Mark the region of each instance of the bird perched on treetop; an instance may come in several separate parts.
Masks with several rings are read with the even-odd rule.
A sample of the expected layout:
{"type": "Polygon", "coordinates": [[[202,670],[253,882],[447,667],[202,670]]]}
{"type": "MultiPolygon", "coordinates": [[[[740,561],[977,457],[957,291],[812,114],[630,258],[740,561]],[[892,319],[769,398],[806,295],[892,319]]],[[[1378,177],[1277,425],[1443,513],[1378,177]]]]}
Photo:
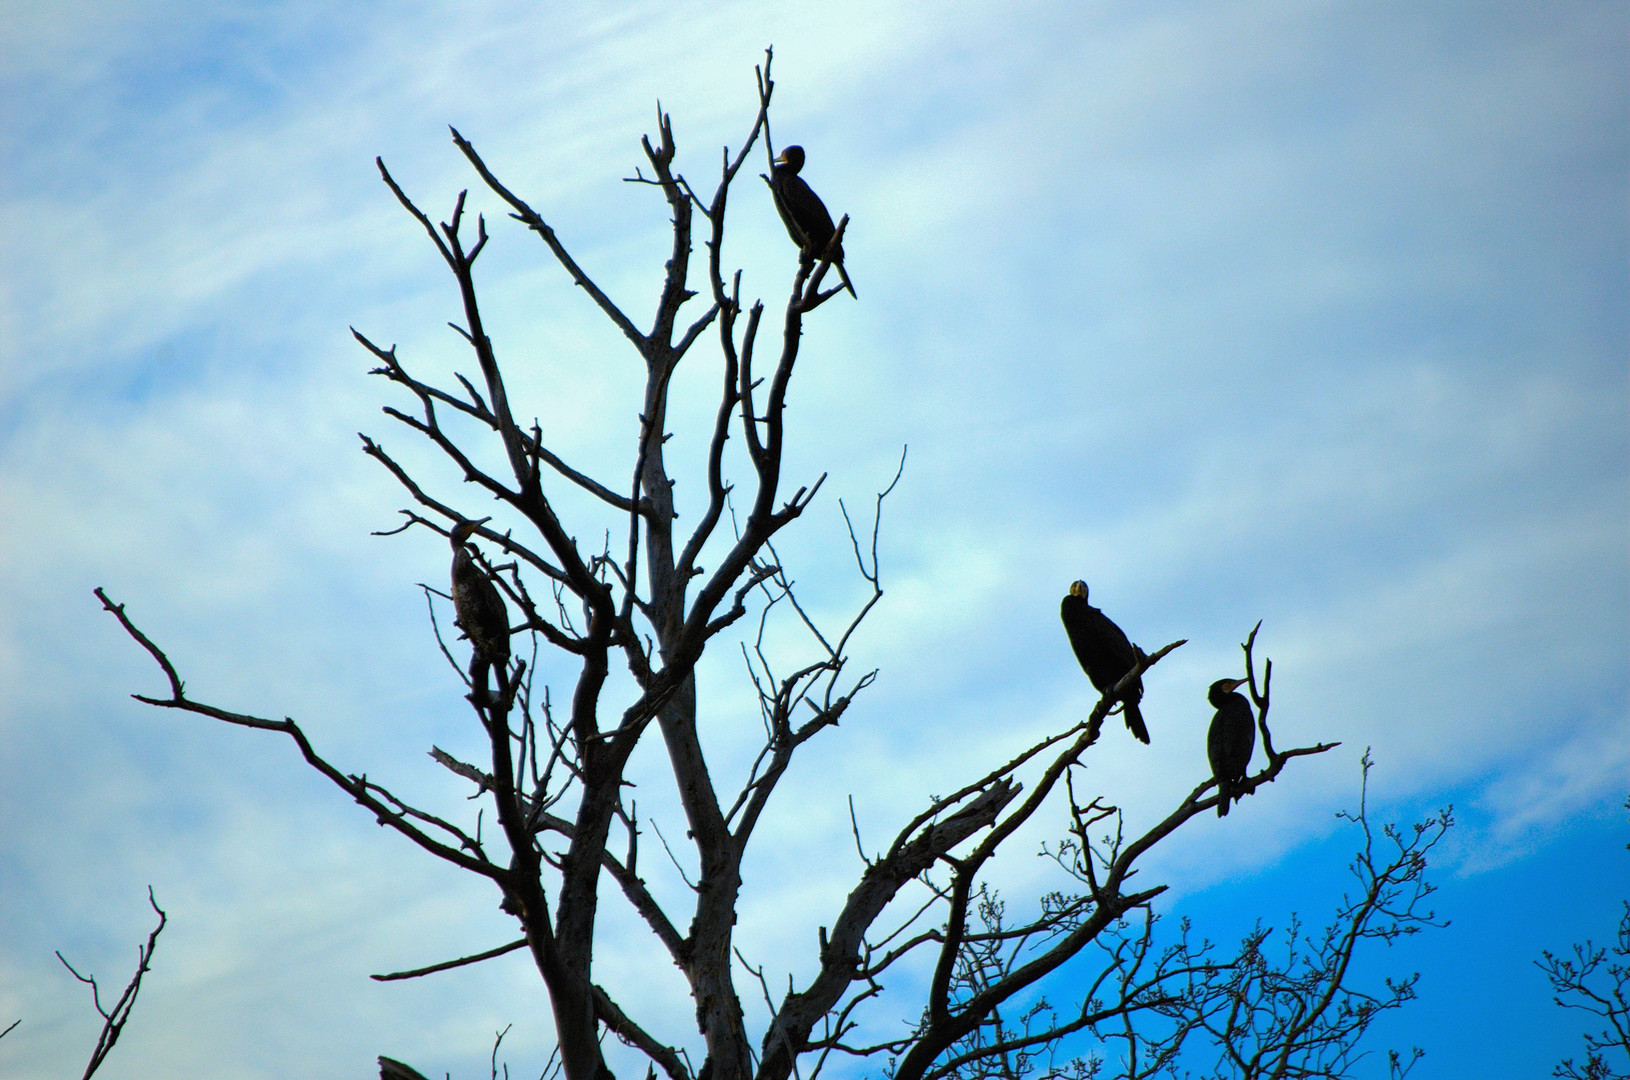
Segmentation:
{"type": "Polygon", "coordinates": [[[495,667],[502,683],[510,655],[509,628],[507,609],[497,588],[474,559],[468,546],[469,536],[490,517],[472,521],[461,521],[452,528],[449,537],[454,553],[451,570],[451,588],[457,622],[472,645],[471,675],[472,689],[484,695],[486,668],[495,667]]]}
{"type": "Polygon", "coordinates": [[[381,1080],[426,1080],[423,1074],[402,1062],[380,1055],[378,1059],[381,1080]]]}
{"type": "MultiPolygon", "coordinates": [[[[770,184],[776,207],[791,237],[801,250],[802,257],[816,261],[826,255],[835,231],[832,218],[821,200],[798,174],[805,163],[805,153],[800,145],[786,146],[773,163],[770,184]]],[[[845,286],[854,298],[855,292],[843,264],[844,254],[840,242],[831,253],[831,260],[845,286]]]]}
{"type": "MultiPolygon", "coordinates": [[[[1137,653],[1124,632],[1098,609],[1088,603],[1088,587],[1084,581],[1078,580],[1072,583],[1061,603],[1060,614],[1076,657],[1096,689],[1101,693],[1109,692],[1137,664],[1137,653]]],[[[1134,680],[1120,695],[1126,726],[1138,740],[1148,745],[1150,739],[1138,705],[1143,692],[1141,677],[1134,680]]]]}
{"type": "Polygon", "coordinates": [[[1244,795],[1237,787],[1246,777],[1255,742],[1255,722],[1249,701],[1237,690],[1247,679],[1220,679],[1211,684],[1207,698],[1217,710],[1211,723],[1208,735],[1208,756],[1219,793],[1217,812],[1219,817],[1228,815],[1231,800],[1236,802],[1244,795]]]}

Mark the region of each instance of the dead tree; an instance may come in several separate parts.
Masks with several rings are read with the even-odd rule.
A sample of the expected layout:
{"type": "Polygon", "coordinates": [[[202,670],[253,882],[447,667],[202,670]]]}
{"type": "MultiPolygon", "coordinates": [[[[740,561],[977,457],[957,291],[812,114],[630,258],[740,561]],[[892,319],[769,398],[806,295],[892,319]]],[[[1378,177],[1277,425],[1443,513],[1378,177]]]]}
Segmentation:
{"type": "MultiPolygon", "coordinates": [[[[866,861],[851,891],[818,929],[816,974],[778,996],[734,951],[744,856],[797,751],[838,723],[876,674],[851,672],[849,642],[882,595],[876,538],[885,489],[869,525],[849,523],[854,556],[870,594],[841,628],[818,627],[777,555],[774,540],[810,507],[825,477],[783,478],[789,436],[784,415],[806,325],[842,288],[823,286],[849,219],[842,217],[824,258],[803,257],[777,312],[745,299],[725,251],[728,199],[756,146],[771,160],[769,56],[758,73],[758,109],[737,152],[724,150],[718,182],[705,198],[679,169],[672,123],[662,111],[633,181],[656,190],[671,216],[672,242],[652,321],[640,327],[577,261],[545,217],[497,176],[469,140],[453,130],[453,143],[514,219],[532,232],[626,340],[645,373],[635,441],[622,475],[570,463],[546,444],[543,420],[550,403],[513,401],[479,305],[475,266],[489,239],[483,217],[471,221],[461,192],[446,222],[432,220],[379,161],[382,179],[428,237],[457,284],[474,375],[436,383],[360,331],[354,335],[412,407],[383,411],[441,452],[502,520],[475,528],[476,560],[517,615],[510,631],[568,660],[576,675],[559,715],[525,648],[467,697],[491,753],[478,762],[430,751],[490,804],[500,828],[487,836],[455,812],[435,813],[324,757],[293,719],[268,719],[192,699],[168,656],[100,589],[103,604],[164,671],[170,691],[139,701],[290,737],[305,760],[372,815],[430,855],[489,881],[520,930],[516,941],[387,977],[416,977],[525,948],[547,989],[563,1074],[570,1080],[610,1080],[601,1038],[609,1032],[672,1080],[813,1080],[828,1061],[854,1055],[902,1080],[1026,1071],[1000,1018],[1031,1005],[1055,974],[1091,987],[1080,1014],[1033,1045],[1080,1031],[1104,1036],[1172,1004],[1195,965],[1130,963],[1149,948],[1150,906],[1165,888],[1136,876],[1142,857],[1217,802],[1207,776],[1148,831],[1089,850],[1086,830],[1116,814],[1103,800],[1076,801],[1074,778],[1125,687],[1151,671],[1181,640],[1147,654],[1076,725],[1057,731],[931,800],[866,861]],[[623,1006],[595,977],[594,946],[600,903],[617,892],[649,928],[653,950],[682,972],[694,1006],[695,1032],[666,1030],[623,1006]],[[1018,929],[991,923],[990,861],[1024,824],[1068,813],[1081,840],[1069,869],[1087,889],[1042,898],[1018,929]],[[636,745],[659,739],[684,816],[684,839],[699,870],[682,911],[664,905],[650,886],[626,770],[636,745]],[[762,744],[746,775],[727,778],[711,765],[698,734],[697,661],[721,640],[739,643],[761,708],[762,744]],[[666,443],[673,373],[708,338],[716,340],[717,405],[699,478],[706,500],[695,524],[679,526],[666,443]],[[791,663],[767,644],[772,619],[804,628],[814,658],[791,663]],[[478,452],[443,425],[451,417],[502,451],[503,470],[483,470],[478,452]],[[896,1017],[900,1038],[857,1046],[854,1035],[875,1016],[896,1017]],[[565,521],[560,493],[571,488],[592,498],[600,515],[565,521]],[[621,701],[607,691],[613,664],[627,669],[636,691],[621,701]],[[770,1020],[749,1031],[742,993],[764,998],[770,1020]],[[888,994],[923,993],[921,1010],[885,1004],[888,994]],[[697,231],[706,257],[692,266],[697,231]],[[576,538],[605,535],[597,551],[576,538]],[[904,972],[928,969],[925,987],[904,972]]],[[[413,500],[400,529],[450,530],[480,516],[402,466],[381,442],[363,435],[362,444],[413,500]]],[[[1266,759],[1240,786],[1248,794],[1275,780],[1293,759],[1330,750],[1333,742],[1276,750],[1268,727],[1271,661],[1258,672],[1250,635],[1244,657],[1266,759]]]]}

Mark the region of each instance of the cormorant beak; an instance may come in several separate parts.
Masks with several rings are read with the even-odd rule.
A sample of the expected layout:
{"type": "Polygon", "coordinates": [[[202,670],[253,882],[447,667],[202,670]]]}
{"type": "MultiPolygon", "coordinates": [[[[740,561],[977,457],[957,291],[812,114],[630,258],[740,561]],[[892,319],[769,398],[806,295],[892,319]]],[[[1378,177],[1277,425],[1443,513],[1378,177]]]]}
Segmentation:
{"type": "Polygon", "coordinates": [[[772,164],[779,165],[783,165],[788,163],[785,150],[775,158],[772,164]]]}
{"type": "Polygon", "coordinates": [[[489,516],[480,519],[463,521],[456,524],[449,534],[449,539],[456,545],[462,544],[474,533],[477,528],[493,519],[489,516]]]}
{"type": "Polygon", "coordinates": [[[1246,677],[1239,679],[1226,681],[1224,684],[1224,692],[1233,692],[1249,681],[1246,677]]]}
{"type": "Polygon", "coordinates": [[[1084,582],[1077,580],[1070,585],[1069,590],[1069,595],[1076,597],[1081,597],[1086,595],[1087,591],[1084,582]]]}

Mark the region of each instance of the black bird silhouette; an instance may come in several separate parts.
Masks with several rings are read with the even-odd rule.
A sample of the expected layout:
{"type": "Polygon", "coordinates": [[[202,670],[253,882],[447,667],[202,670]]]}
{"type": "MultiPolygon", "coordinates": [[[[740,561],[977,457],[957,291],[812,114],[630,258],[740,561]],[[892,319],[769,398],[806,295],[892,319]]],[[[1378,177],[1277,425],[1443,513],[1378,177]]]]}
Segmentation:
{"type": "MultiPolygon", "coordinates": [[[[802,257],[813,261],[825,256],[835,231],[832,219],[824,204],[803,179],[798,175],[805,162],[805,153],[800,145],[786,146],[773,163],[770,184],[776,207],[791,237],[800,249],[802,257]]],[[[843,263],[844,255],[841,243],[829,254],[845,288],[856,298],[855,291],[843,263]]]]}
{"type": "Polygon", "coordinates": [[[504,680],[510,654],[509,627],[507,609],[497,588],[474,559],[467,545],[470,535],[490,517],[473,521],[465,520],[455,525],[449,536],[454,553],[451,570],[451,588],[457,622],[472,645],[471,674],[472,691],[487,701],[486,676],[489,668],[496,667],[500,683],[504,680]]]}
{"type": "Polygon", "coordinates": [[[1217,812],[1219,817],[1228,815],[1231,800],[1237,802],[1244,795],[1237,787],[1246,777],[1254,748],[1255,722],[1249,700],[1236,691],[1247,679],[1220,679],[1211,684],[1207,698],[1216,710],[1208,732],[1208,756],[1219,793],[1217,812]]]}
{"type": "MultiPolygon", "coordinates": [[[[1060,614],[1076,657],[1096,689],[1102,694],[1111,690],[1137,663],[1137,654],[1124,632],[1098,609],[1088,603],[1088,587],[1083,580],[1073,582],[1061,603],[1060,614]]],[[[1123,715],[1127,727],[1137,739],[1146,744],[1151,741],[1138,705],[1143,692],[1141,678],[1137,678],[1125,689],[1118,700],[1123,704],[1123,715]]]]}
{"type": "Polygon", "coordinates": [[[426,1080],[423,1074],[402,1062],[380,1055],[378,1059],[381,1080],[426,1080]]]}

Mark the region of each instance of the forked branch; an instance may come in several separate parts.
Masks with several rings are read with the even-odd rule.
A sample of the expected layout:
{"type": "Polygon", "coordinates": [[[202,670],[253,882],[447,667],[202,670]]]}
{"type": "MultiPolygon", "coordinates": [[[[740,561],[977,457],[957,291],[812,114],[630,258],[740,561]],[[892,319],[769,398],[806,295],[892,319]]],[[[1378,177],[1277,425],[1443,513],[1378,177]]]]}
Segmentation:
{"type": "Polygon", "coordinates": [[[65,968],[79,981],[92,987],[94,1008],[105,1021],[81,1080],[88,1080],[104,1062],[119,1038],[133,1010],[143,978],[150,968],[158,937],[167,924],[167,914],[157,904],[151,886],[148,887],[149,904],[159,917],[158,923],[150,933],[145,944],[139,948],[137,969],[121,995],[110,1009],[101,1003],[98,983],[94,977],[83,975],[58,951],[56,955],[65,968]]]}

